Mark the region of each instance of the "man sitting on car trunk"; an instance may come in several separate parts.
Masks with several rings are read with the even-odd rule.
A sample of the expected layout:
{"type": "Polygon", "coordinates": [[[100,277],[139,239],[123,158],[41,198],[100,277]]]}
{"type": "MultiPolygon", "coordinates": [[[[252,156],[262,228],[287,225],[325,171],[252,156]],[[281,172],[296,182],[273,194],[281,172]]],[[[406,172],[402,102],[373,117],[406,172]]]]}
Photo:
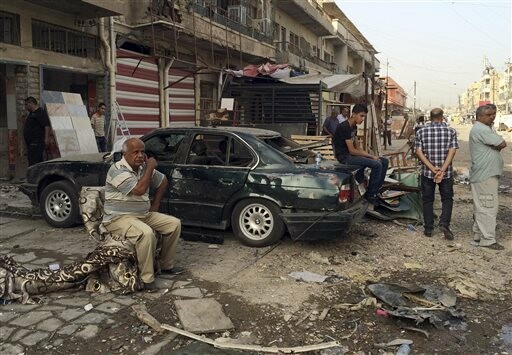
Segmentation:
{"type": "Polygon", "coordinates": [[[156,170],[157,162],[154,158],[146,158],[144,142],[137,138],[130,138],[123,145],[123,158],[118,162],[113,163],[107,174],[105,190],[105,201],[103,222],[107,230],[118,235],[125,236],[127,241],[134,246],[136,253],[140,275],[146,289],[151,290],[156,289],[154,281],[154,259],[157,242],[154,230],[162,234],[162,251],[159,259],[162,273],[181,273],[183,269],[174,266],[175,253],[181,231],[181,223],[179,219],[158,212],[161,199],[164,195],[168,184],[166,176],[156,170]],[[152,204],[149,198],[149,187],[156,189],[152,204]]]}
{"type": "Polygon", "coordinates": [[[368,112],[367,106],[360,104],[356,104],[353,109],[352,114],[349,119],[341,123],[337,128],[333,139],[336,155],[336,159],[341,163],[350,165],[359,166],[363,169],[367,167],[371,168],[370,178],[367,191],[365,197],[370,203],[369,209],[373,209],[377,201],[376,196],[384,181],[389,162],[387,158],[375,156],[368,153],[358,147],[357,142],[355,138],[357,134],[357,125],[363,122],[368,112]]]}

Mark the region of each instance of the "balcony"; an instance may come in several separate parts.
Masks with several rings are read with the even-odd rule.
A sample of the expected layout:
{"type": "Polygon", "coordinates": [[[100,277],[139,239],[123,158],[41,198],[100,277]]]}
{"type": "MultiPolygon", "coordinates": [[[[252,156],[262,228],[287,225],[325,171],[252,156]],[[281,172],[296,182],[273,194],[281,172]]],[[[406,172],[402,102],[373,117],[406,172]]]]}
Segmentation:
{"type": "Polygon", "coordinates": [[[244,7],[240,5],[237,9],[231,8],[229,11],[217,6],[208,6],[195,3],[194,6],[194,12],[216,23],[227,27],[237,32],[255,39],[269,44],[273,44],[273,38],[271,34],[271,31],[273,23],[268,19],[263,20],[251,18],[247,11],[243,11],[244,7]]]}
{"type": "Polygon", "coordinates": [[[71,0],[59,1],[57,5],[55,0],[25,0],[31,3],[54,10],[58,10],[64,13],[72,15],[78,18],[85,19],[105,17],[123,15],[124,1],[118,0],[112,0],[108,1],[100,0],[71,0]]]}
{"type": "Polygon", "coordinates": [[[305,26],[318,36],[325,36],[332,35],[333,31],[331,22],[327,15],[323,14],[322,6],[311,0],[277,0],[277,7],[291,16],[297,22],[305,26]]]}

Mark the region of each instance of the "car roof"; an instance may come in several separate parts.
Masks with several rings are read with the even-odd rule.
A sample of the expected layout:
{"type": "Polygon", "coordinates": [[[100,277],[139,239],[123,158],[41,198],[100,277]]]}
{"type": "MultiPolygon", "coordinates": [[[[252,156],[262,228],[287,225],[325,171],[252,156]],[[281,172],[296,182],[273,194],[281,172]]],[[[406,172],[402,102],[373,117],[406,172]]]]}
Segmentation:
{"type": "Polygon", "coordinates": [[[247,127],[219,126],[195,126],[174,124],[172,126],[164,128],[159,128],[152,131],[146,135],[152,135],[156,133],[176,130],[185,129],[189,131],[193,131],[213,133],[219,133],[226,132],[248,134],[253,135],[259,138],[273,138],[282,136],[280,133],[275,131],[264,129],[252,127],[247,127]]]}

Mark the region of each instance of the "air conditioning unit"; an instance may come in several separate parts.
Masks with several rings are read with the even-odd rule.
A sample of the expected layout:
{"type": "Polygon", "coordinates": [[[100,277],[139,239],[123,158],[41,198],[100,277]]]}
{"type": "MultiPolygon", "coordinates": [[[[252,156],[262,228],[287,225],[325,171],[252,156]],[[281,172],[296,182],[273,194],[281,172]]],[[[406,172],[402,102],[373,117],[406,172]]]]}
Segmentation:
{"type": "Polygon", "coordinates": [[[248,19],[248,11],[246,7],[241,5],[237,5],[235,6],[228,6],[228,16],[231,20],[247,25],[248,19]]]}

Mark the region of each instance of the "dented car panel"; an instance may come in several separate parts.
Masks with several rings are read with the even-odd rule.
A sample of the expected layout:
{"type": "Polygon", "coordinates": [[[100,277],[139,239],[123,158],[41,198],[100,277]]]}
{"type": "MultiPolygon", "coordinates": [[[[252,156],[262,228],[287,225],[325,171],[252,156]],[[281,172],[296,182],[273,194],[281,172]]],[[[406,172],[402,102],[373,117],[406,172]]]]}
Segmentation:
{"type": "MultiPolygon", "coordinates": [[[[179,127],[158,129],[143,137],[147,155],[157,158],[159,171],[166,175],[169,182],[167,191],[161,202],[160,211],[180,218],[183,225],[204,227],[223,230],[232,227],[234,233],[243,243],[253,246],[265,246],[276,242],[286,230],[293,239],[311,239],[342,236],[364,215],[367,205],[358,193],[356,176],[362,176],[362,170],[334,162],[323,162],[320,166],[300,164],[282,152],[289,148],[276,149],[261,139],[274,139],[274,143],[284,141],[278,133],[259,129],[228,127],[179,127]]],[[[78,211],[73,210],[82,186],[104,186],[107,171],[114,159],[107,155],[98,154],[57,159],[30,166],[24,191],[36,205],[39,201],[44,216],[50,224],[58,226],[70,226],[69,220],[57,222],[43,211],[49,207],[41,202],[41,191],[45,190],[44,196],[52,193],[51,188],[57,182],[58,194],[68,193],[70,213],[78,217],[78,211]]]]}

